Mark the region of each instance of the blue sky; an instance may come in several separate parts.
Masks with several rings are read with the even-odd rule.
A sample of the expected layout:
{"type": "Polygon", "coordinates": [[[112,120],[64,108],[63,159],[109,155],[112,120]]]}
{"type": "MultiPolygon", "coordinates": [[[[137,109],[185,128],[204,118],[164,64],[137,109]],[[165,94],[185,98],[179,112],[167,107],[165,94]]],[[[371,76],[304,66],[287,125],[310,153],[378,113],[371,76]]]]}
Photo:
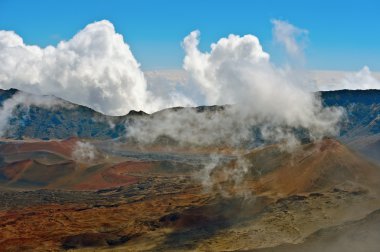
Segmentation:
{"type": "Polygon", "coordinates": [[[281,59],[272,39],[272,19],[282,19],[309,31],[308,45],[306,51],[306,67],[312,69],[349,70],[358,70],[367,64],[374,71],[380,71],[380,1],[359,0],[355,1],[313,0],[308,1],[294,0],[267,0],[263,1],[233,0],[193,0],[189,1],[151,0],[120,1],[114,0],[67,0],[63,1],[19,0],[0,0],[0,30],[13,30],[24,38],[25,43],[44,46],[68,39],[89,23],[104,19],[110,20],[115,26],[118,33],[123,34],[126,41],[131,47],[135,56],[145,70],[181,68],[184,53],[180,44],[184,37],[194,29],[201,30],[201,49],[208,50],[210,44],[231,33],[242,35],[253,34],[259,38],[265,50],[272,54],[275,62],[281,59]]]}

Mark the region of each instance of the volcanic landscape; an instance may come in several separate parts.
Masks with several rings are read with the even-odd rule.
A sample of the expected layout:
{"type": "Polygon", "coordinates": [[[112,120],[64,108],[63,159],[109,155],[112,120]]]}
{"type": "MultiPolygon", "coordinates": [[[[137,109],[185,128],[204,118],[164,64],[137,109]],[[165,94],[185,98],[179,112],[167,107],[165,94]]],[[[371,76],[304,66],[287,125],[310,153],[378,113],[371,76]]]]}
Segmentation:
{"type": "MultiPolygon", "coordinates": [[[[156,115],[133,110],[127,115],[118,117],[106,116],[86,107],[59,100],[61,105],[53,109],[33,104],[27,107],[18,106],[13,113],[0,144],[0,251],[219,251],[380,251],[380,167],[380,119],[380,91],[373,90],[359,91],[342,90],[318,93],[325,107],[337,106],[346,109],[346,118],[341,123],[339,136],[328,136],[318,139],[308,139],[299,132],[301,142],[290,150],[280,142],[260,141],[260,137],[243,147],[220,143],[212,145],[184,145],[169,136],[161,135],[148,144],[129,136],[129,126],[142,120],[146,123],[156,115]]],[[[174,108],[159,112],[181,114],[190,109],[197,115],[222,113],[226,107],[174,108]]],[[[17,95],[41,97],[12,89],[0,91],[1,106],[17,95]]]]}

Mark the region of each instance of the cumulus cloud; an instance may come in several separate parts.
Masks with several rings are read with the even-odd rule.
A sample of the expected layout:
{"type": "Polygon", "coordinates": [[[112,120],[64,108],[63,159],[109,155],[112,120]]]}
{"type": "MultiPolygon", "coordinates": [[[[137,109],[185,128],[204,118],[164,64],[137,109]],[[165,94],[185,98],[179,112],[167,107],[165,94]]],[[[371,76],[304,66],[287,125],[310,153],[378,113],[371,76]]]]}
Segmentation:
{"type": "Polygon", "coordinates": [[[190,76],[190,83],[202,93],[206,104],[213,105],[234,104],[216,112],[200,112],[194,109],[176,110],[169,110],[155,114],[150,117],[137,122],[129,128],[129,134],[143,142],[153,142],[158,136],[165,135],[185,144],[192,144],[209,145],[220,144],[235,145],[241,143],[250,142],[253,136],[252,127],[258,128],[264,140],[277,141],[297,142],[294,136],[294,128],[300,128],[307,129],[311,138],[319,138],[325,135],[332,135],[337,133],[337,124],[343,112],[336,108],[324,108],[318,98],[312,93],[304,89],[304,82],[298,78],[294,78],[295,73],[289,68],[279,68],[271,63],[269,54],[264,51],[257,37],[250,35],[241,36],[231,35],[212,44],[210,52],[201,52],[198,48],[200,31],[193,31],[184,39],[183,44],[186,55],[184,61],[184,68],[190,76]]]}
{"type": "Polygon", "coordinates": [[[183,67],[189,72],[193,79],[202,89],[208,103],[215,104],[234,104],[247,115],[260,123],[270,122],[274,125],[285,125],[293,127],[301,127],[313,129],[328,130],[336,121],[329,121],[334,118],[336,112],[322,107],[321,103],[313,93],[303,89],[303,82],[293,78],[294,72],[288,68],[284,69],[274,66],[270,61],[269,54],[263,51],[258,39],[254,36],[248,35],[242,37],[235,35],[220,39],[217,43],[211,45],[211,52],[202,53],[197,49],[199,32],[192,32],[184,41],[184,47],[186,54],[183,67]]]}
{"type": "Polygon", "coordinates": [[[209,104],[224,103],[233,103],[243,92],[236,92],[237,90],[242,91],[245,87],[234,82],[230,77],[235,78],[239,78],[239,76],[233,76],[240,71],[243,72],[249,69],[239,69],[240,67],[255,66],[257,72],[262,71],[258,67],[266,66],[264,62],[269,62],[269,54],[263,51],[258,39],[254,36],[250,35],[246,35],[242,37],[232,34],[225,38],[220,39],[216,44],[211,44],[211,53],[203,53],[198,50],[199,38],[200,31],[193,31],[184,39],[183,44],[186,54],[183,67],[195,81],[203,94],[206,96],[206,100],[209,104]],[[236,66],[235,63],[245,63],[236,66]]]}
{"type": "Polygon", "coordinates": [[[112,115],[119,115],[126,114],[130,109],[152,112],[167,106],[193,104],[190,100],[177,93],[168,91],[163,98],[148,90],[148,86],[139,64],[134,57],[128,44],[124,42],[123,36],[115,32],[113,24],[108,21],[104,20],[88,25],[68,41],[62,41],[56,46],[50,46],[42,48],[25,44],[22,38],[12,31],[0,31],[0,80],[0,88],[16,88],[26,91],[41,94],[52,94],[72,102],[88,106],[98,111],[112,115]]]}
{"type": "MultiPolygon", "coordinates": [[[[232,34],[212,44],[210,52],[200,52],[198,48],[199,38],[199,31],[195,31],[185,38],[183,43],[186,53],[184,61],[184,78],[166,79],[153,72],[149,73],[146,79],[128,45],[110,22],[103,20],[88,25],[69,40],[60,42],[57,46],[49,46],[45,48],[25,44],[22,38],[12,31],[0,31],[0,88],[16,88],[37,94],[52,94],[72,102],[88,106],[101,112],[112,115],[122,115],[128,113],[130,109],[152,112],[172,106],[193,106],[197,104],[220,104],[242,102],[249,100],[252,93],[256,94],[255,101],[259,104],[265,99],[277,98],[265,105],[274,107],[270,110],[280,113],[281,109],[274,109],[290,101],[290,99],[283,99],[276,93],[283,92],[288,93],[294,91],[299,94],[300,86],[311,82],[304,79],[302,74],[290,68],[273,67],[268,53],[264,51],[257,37],[250,35],[240,36],[232,34]]],[[[288,54],[296,58],[302,55],[303,43],[307,31],[282,20],[272,20],[274,39],[284,45],[288,54]]],[[[321,89],[358,89],[379,88],[379,82],[371,73],[367,66],[360,71],[347,77],[332,85],[325,84],[321,89]]],[[[310,106],[302,107],[294,106],[284,114],[294,114],[294,110],[299,110],[299,115],[308,116],[310,106]]],[[[303,98],[302,91],[298,98],[310,103],[310,93],[303,98]]],[[[268,117],[277,117],[268,113],[268,117]]],[[[268,111],[263,109],[263,114],[268,111]]],[[[258,109],[258,105],[252,109],[258,109]]]]}
{"type": "Polygon", "coordinates": [[[273,33],[275,41],[283,45],[288,54],[293,57],[298,58],[303,57],[303,49],[305,41],[306,36],[308,33],[308,31],[304,29],[301,29],[293,25],[288,22],[281,20],[277,20],[272,20],[273,28],[273,33]]]}

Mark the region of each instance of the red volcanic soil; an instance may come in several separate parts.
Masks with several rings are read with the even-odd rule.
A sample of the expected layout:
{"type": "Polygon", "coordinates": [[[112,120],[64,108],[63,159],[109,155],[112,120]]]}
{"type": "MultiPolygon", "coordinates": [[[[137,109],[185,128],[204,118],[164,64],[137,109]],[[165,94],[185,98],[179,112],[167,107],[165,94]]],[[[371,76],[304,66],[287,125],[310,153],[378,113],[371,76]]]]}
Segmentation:
{"type": "Polygon", "coordinates": [[[22,173],[24,171],[33,164],[33,160],[27,159],[29,160],[26,160],[15,162],[7,166],[3,169],[3,174],[8,180],[13,181],[18,179],[22,173]]]}
{"type": "Polygon", "coordinates": [[[73,188],[83,190],[91,190],[108,188],[128,185],[134,183],[138,182],[139,178],[134,175],[129,175],[129,173],[135,174],[136,173],[140,175],[153,169],[155,165],[151,162],[133,161],[127,161],[112,166],[100,172],[94,174],[89,177],[82,182],[78,184],[73,188]]]}
{"type": "Polygon", "coordinates": [[[74,137],[68,139],[60,141],[49,141],[27,142],[9,142],[4,144],[0,146],[0,153],[8,154],[15,153],[25,152],[44,151],[51,152],[62,155],[67,157],[71,157],[71,154],[75,145],[79,139],[74,137]]]}

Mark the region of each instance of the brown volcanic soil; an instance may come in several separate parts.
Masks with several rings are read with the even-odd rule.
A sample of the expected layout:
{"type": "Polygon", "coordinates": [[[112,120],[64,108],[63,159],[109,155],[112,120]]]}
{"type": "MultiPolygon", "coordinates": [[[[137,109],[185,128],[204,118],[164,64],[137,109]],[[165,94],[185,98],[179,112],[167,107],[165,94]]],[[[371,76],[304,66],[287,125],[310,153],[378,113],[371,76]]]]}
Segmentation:
{"type": "Polygon", "coordinates": [[[365,218],[355,221],[347,222],[343,224],[319,230],[307,237],[303,243],[297,244],[285,244],[271,248],[253,250],[251,251],[264,252],[282,252],[289,251],[298,252],[305,251],[316,252],[320,251],[335,252],[360,251],[371,252],[378,252],[380,243],[379,239],[380,235],[380,209],[368,214],[365,218]]]}
{"type": "Polygon", "coordinates": [[[52,165],[46,165],[35,160],[31,160],[27,160],[15,162],[5,167],[0,169],[8,181],[6,185],[11,186],[17,184],[35,185],[41,187],[46,186],[51,183],[53,183],[60,178],[69,174],[75,171],[75,163],[69,160],[67,161],[52,165]]]}
{"type": "Polygon", "coordinates": [[[335,140],[327,139],[317,144],[311,144],[304,146],[302,150],[292,154],[285,154],[285,159],[281,160],[276,170],[267,173],[260,177],[257,184],[256,190],[260,192],[270,191],[284,195],[289,195],[299,193],[316,191],[330,188],[339,184],[347,182],[364,185],[377,190],[378,179],[380,176],[380,171],[378,167],[371,163],[361,158],[341,144],[335,140]]]}
{"type": "MultiPolygon", "coordinates": [[[[230,178],[241,169],[239,162],[233,161],[226,166],[218,167],[211,173],[212,187],[205,191],[192,176],[191,166],[178,162],[129,160],[125,158],[102,160],[97,164],[76,164],[75,170],[56,179],[42,190],[24,191],[0,191],[0,250],[9,251],[56,251],[68,249],[116,251],[237,251],[277,247],[283,244],[301,244],[319,230],[325,230],[348,222],[364,220],[369,213],[380,208],[377,182],[380,177],[378,167],[364,160],[335,140],[326,139],[318,143],[305,145],[291,154],[283,151],[276,145],[255,150],[243,157],[249,168],[237,183],[230,178]],[[53,190],[55,188],[77,189],[73,191],[53,190]],[[89,188],[93,191],[82,191],[89,188]]],[[[27,178],[46,182],[53,173],[42,179],[35,175],[49,168],[31,159],[6,166],[3,171],[11,185],[29,171],[39,170],[27,178]]]]}
{"type": "MultiPolygon", "coordinates": [[[[103,245],[107,246],[119,244],[166,225],[160,218],[173,212],[180,212],[191,206],[196,207],[208,201],[209,197],[200,193],[199,189],[192,187],[184,180],[177,186],[171,179],[158,179],[148,180],[135,187],[122,188],[115,190],[107,190],[90,193],[60,192],[52,196],[49,203],[42,204],[38,202],[40,196],[49,197],[49,191],[40,191],[40,195],[30,196],[32,202],[35,197],[37,201],[21,208],[9,210],[5,209],[0,212],[0,250],[15,251],[30,249],[44,251],[48,249],[55,250],[88,246],[96,246],[103,245]],[[59,204],[53,202],[63,198],[67,201],[59,204]]],[[[27,196],[20,192],[9,192],[7,196],[2,195],[2,202],[19,200],[27,196]]]]}

